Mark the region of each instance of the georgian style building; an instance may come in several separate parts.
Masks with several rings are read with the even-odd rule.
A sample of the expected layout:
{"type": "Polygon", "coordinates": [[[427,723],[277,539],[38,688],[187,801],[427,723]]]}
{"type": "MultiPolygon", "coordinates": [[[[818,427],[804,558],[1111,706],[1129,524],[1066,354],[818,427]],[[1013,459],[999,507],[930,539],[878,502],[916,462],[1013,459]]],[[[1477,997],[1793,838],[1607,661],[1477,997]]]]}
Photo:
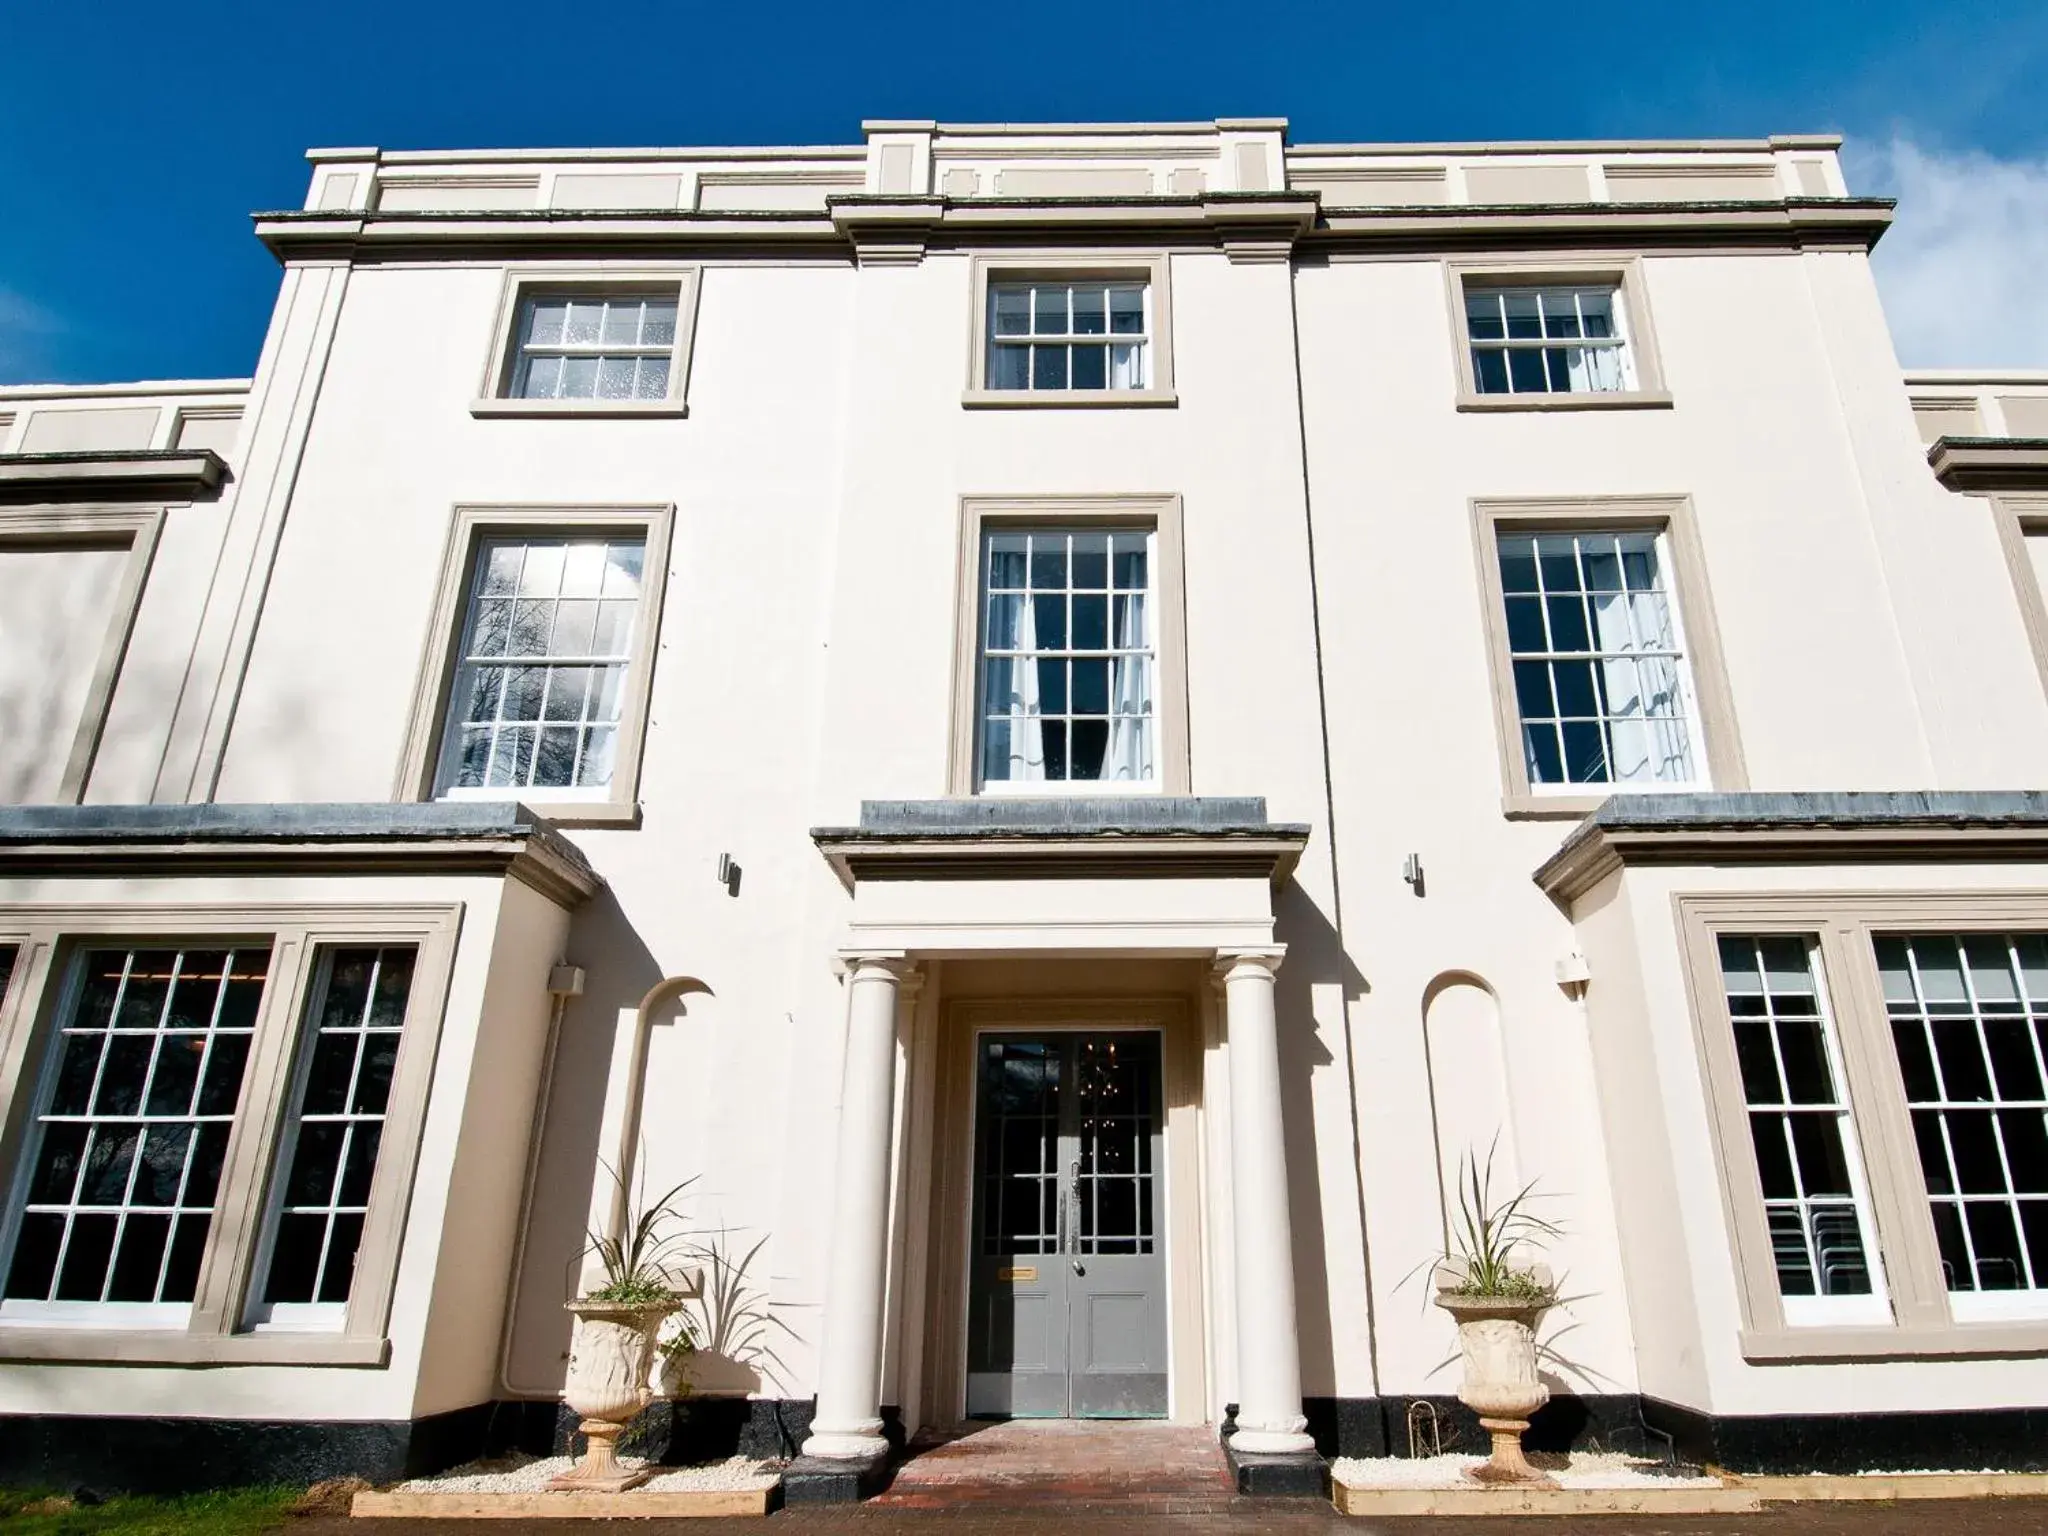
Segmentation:
{"type": "Polygon", "coordinates": [[[706,1245],[695,1405],[673,1434],[793,1455],[821,1490],[848,1489],[891,1439],[980,1416],[1153,1417],[1218,1427],[1250,1487],[1300,1486],[1319,1454],[1403,1452],[1409,1404],[1455,1392],[1453,1327],[1426,1296],[1468,1157],[1542,1196],[1568,1298],[1547,1329],[1551,1439],[1660,1444],[1735,1467],[2033,1463],[2048,1372],[2048,840],[2047,374],[1900,374],[1867,260],[1893,209],[1849,191],[1831,140],[1294,146],[1277,120],[1044,127],[874,122],[854,147],[316,153],[304,208],[256,216],[283,282],[253,379],[0,391],[0,1472],[170,1483],[429,1468],[552,1438],[586,1234],[675,1183],[706,1245]]]}

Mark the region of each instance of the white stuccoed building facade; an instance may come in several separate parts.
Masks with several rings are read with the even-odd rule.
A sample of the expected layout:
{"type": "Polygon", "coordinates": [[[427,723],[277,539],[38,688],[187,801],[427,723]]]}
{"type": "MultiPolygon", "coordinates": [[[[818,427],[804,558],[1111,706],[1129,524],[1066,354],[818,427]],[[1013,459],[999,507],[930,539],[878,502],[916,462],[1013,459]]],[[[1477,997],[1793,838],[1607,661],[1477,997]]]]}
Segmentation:
{"type": "Polygon", "coordinates": [[[648,1425],[677,1454],[801,1452],[815,1492],[850,1492],[892,1441],[986,1416],[1153,1418],[1217,1426],[1250,1490],[1304,1487],[1325,1455],[1404,1453],[1411,1402],[1452,1410],[1454,1331],[1424,1293],[1469,1154],[1542,1191],[1570,1299],[1550,1323],[1548,1443],[1661,1445],[1737,1468],[2034,1464],[2048,1360],[2048,730],[2048,374],[1901,374],[1867,261],[1893,210],[1846,187],[1832,141],[1301,146],[1267,120],[1039,127],[872,123],[852,147],[314,154],[306,207],[256,217],[284,279],[254,379],[0,391],[0,1474],[50,1481],[123,1443],[136,1485],[432,1469],[505,1445],[550,1446],[585,1232],[618,1219],[614,1167],[716,1236],[691,1408],[648,1425]]]}

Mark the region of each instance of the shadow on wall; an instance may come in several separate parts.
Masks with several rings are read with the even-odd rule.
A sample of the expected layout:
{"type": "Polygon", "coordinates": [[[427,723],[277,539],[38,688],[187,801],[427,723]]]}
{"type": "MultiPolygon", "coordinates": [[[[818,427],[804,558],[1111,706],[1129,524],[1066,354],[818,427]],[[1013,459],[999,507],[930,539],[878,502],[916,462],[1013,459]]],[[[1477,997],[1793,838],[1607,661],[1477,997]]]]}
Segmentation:
{"type": "MultiPolygon", "coordinates": [[[[1287,946],[1287,956],[1278,973],[1276,992],[1285,1152],[1289,1183],[1289,1212],[1295,1256],[1296,1303],[1302,1389],[1306,1397],[1332,1396],[1336,1384],[1335,1326],[1329,1288],[1322,1179],[1313,1077],[1318,1071],[1342,1067],[1318,1034],[1314,1008],[1315,989],[1337,987],[1346,1003],[1370,991],[1365,978],[1345,951],[1335,927],[1306,891],[1291,880],[1275,894],[1276,939],[1287,946]]],[[[1343,1049],[1342,1014],[1328,1021],[1343,1049]]],[[[1365,1294],[1371,1295],[1369,1267],[1365,1294]]],[[[1355,1176],[1351,1198],[1358,1198],[1355,1176]]]]}
{"type": "Polygon", "coordinates": [[[1445,1241],[1448,1247],[1460,1167],[1467,1154],[1482,1160],[1490,1157],[1496,1188],[1521,1189],[1520,1163],[1510,1107],[1499,1001],[1492,987],[1479,975],[1466,971],[1446,971],[1433,978],[1423,991],[1421,1009],[1426,1051],[1436,1179],[1445,1241]]]}
{"type": "MultiPolygon", "coordinates": [[[[510,1308],[511,1342],[501,1389],[513,1397],[554,1397],[561,1388],[572,1323],[561,1305],[575,1293],[599,1159],[613,1154],[599,1145],[611,1059],[622,1011],[634,1011],[665,974],[607,887],[575,914],[567,951],[586,972],[586,991],[566,1008],[555,1048],[552,1083],[529,1211],[523,1269],[510,1308]]],[[[672,1008],[680,1016],[688,1000],[678,998],[672,1008]]]]}

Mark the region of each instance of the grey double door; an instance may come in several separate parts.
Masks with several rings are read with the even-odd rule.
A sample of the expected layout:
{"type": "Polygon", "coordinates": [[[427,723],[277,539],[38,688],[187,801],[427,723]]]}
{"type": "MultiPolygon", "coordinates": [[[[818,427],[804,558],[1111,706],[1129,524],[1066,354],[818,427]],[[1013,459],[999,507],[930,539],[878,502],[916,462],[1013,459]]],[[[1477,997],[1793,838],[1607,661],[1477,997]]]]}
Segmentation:
{"type": "Polygon", "coordinates": [[[978,1040],[975,1173],[970,1282],[967,1410],[970,1417],[1160,1417],[1167,1412],[1167,1341],[1161,1155],[1160,1037],[1154,1031],[1062,1032],[985,1035],[978,1040]]]}

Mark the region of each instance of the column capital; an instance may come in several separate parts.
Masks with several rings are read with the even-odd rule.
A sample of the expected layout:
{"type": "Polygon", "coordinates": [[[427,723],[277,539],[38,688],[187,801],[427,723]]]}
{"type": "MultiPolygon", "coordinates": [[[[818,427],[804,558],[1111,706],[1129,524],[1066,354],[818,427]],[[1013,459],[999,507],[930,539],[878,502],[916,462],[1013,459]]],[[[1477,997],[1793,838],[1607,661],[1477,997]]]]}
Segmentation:
{"type": "Polygon", "coordinates": [[[836,974],[846,981],[887,976],[899,985],[921,979],[920,963],[901,951],[841,950],[834,955],[832,963],[836,974]]]}
{"type": "Polygon", "coordinates": [[[1257,973],[1271,979],[1284,961],[1287,947],[1283,944],[1217,950],[1211,969],[1212,979],[1219,985],[1237,977],[1257,973]]]}

